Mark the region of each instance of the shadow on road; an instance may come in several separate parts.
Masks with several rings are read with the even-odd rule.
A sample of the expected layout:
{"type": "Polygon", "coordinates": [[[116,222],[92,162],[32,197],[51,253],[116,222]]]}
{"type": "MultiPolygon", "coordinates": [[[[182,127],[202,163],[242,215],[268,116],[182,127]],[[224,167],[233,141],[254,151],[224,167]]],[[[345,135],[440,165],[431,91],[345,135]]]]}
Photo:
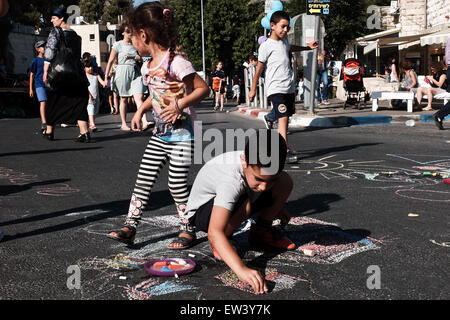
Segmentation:
{"type": "Polygon", "coordinates": [[[363,147],[367,147],[380,145],[382,143],[363,143],[359,144],[349,145],[329,148],[317,150],[301,150],[301,159],[310,158],[320,157],[332,153],[338,153],[347,151],[363,147]]]}
{"type": "MultiPolygon", "coordinates": [[[[105,203],[74,208],[65,210],[12,220],[4,222],[0,222],[0,226],[6,226],[25,223],[35,223],[39,221],[65,216],[70,219],[73,219],[73,216],[83,215],[83,217],[75,220],[51,226],[48,226],[22,233],[18,233],[14,235],[5,235],[2,242],[33,236],[75,228],[105,219],[114,217],[121,216],[125,219],[130,203],[130,199],[125,200],[121,200],[105,203]]],[[[155,210],[173,204],[173,200],[168,190],[156,191],[152,193],[150,200],[151,205],[149,206],[148,210],[155,210]]]]}
{"type": "Polygon", "coordinates": [[[329,204],[335,202],[339,201],[344,199],[340,195],[331,193],[326,193],[322,194],[315,194],[307,195],[302,198],[293,201],[289,201],[286,205],[286,208],[292,216],[304,216],[322,213],[330,210],[329,204]]]}
{"type": "Polygon", "coordinates": [[[14,156],[19,155],[19,156],[30,155],[42,154],[49,153],[58,153],[62,152],[79,151],[102,149],[102,147],[94,147],[90,148],[76,148],[58,149],[54,149],[38,150],[34,151],[16,152],[6,153],[0,154],[0,157],[10,156],[14,156]]]}
{"type": "Polygon", "coordinates": [[[67,182],[71,180],[69,179],[54,179],[56,180],[52,180],[36,182],[22,185],[5,185],[7,186],[0,185],[0,196],[4,196],[16,193],[19,193],[30,189],[33,187],[40,186],[49,185],[67,182]]]}

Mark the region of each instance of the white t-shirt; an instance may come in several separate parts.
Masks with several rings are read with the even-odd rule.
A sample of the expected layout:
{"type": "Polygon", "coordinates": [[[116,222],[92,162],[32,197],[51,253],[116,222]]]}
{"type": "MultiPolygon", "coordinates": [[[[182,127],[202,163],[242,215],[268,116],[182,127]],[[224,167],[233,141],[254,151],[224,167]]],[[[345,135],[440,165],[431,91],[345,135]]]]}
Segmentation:
{"type": "Polygon", "coordinates": [[[197,175],[192,187],[185,212],[182,215],[183,218],[188,219],[194,216],[198,208],[199,208],[214,197],[214,205],[233,211],[239,199],[242,195],[247,194],[251,202],[256,200],[260,194],[253,191],[248,187],[245,177],[240,156],[245,153],[242,151],[230,151],[222,154],[208,161],[201,169],[197,175]]]}
{"type": "Polygon", "coordinates": [[[258,54],[258,61],[263,63],[266,65],[265,80],[267,96],[278,93],[284,94],[293,93],[295,92],[295,87],[293,79],[293,73],[289,56],[290,45],[286,39],[284,38],[278,41],[269,38],[259,47],[258,54]]]}

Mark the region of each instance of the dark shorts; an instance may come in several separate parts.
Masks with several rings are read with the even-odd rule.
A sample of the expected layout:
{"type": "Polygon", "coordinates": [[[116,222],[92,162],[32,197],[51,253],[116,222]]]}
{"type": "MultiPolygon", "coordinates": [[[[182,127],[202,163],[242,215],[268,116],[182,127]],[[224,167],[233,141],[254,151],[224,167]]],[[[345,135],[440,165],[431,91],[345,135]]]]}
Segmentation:
{"type": "Polygon", "coordinates": [[[288,117],[292,116],[295,112],[295,93],[291,93],[293,94],[273,94],[268,97],[268,99],[270,102],[275,113],[277,119],[284,117],[288,117]]]}
{"type": "MultiPolygon", "coordinates": [[[[194,216],[190,218],[190,223],[196,227],[196,231],[208,232],[209,225],[211,214],[213,209],[214,203],[215,198],[212,199],[197,209],[197,210],[194,216]]],[[[252,205],[252,216],[258,213],[263,209],[269,207],[273,205],[274,201],[271,190],[269,190],[262,193],[258,198],[252,205]]],[[[237,202],[231,216],[245,203],[248,198],[248,195],[243,195],[237,202]]]]}

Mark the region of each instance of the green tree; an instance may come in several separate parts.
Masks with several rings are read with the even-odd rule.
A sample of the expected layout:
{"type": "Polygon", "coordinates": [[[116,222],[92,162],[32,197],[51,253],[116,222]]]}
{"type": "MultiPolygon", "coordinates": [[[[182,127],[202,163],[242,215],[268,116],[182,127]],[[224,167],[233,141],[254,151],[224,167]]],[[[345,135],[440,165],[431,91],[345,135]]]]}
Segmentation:
{"type": "Polygon", "coordinates": [[[81,13],[81,14],[86,22],[93,23],[97,22],[102,16],[103,11],[104,1],[102,0],[80,0],[79,5],[81,13]]]}
{"type": "Polygon", "coordinates": [[[14,22],[37,27],[50,26],[51,14],[53,10],[57,8],[60,4],[64,5],[66,8],[71,5],[78,5],[79,0],[16,0],[12,1],[9,1],[10,6],[9,19],[14,22]],[[43,21],[40,20],[42,15],[43,21]]]}
{"type": "Polygon", "coordinates": [[[203,66],[202,61],[202,50],[201,17],[201,4],[200,0],[176,0],[172,1],[165,1],[165,5],[167,5],[176,11],[176,15],[179,22],[179,29],[180,42],[194,67],[197,70],[202,70],[203,66]]]}
{"type": "Polygon", "coordinates": [[[109,22],[113,24],[114,24],[118,23],[118,16],[125,16],[129,10],[133,8],[133,0],[105,0],[104,3],[104,7],[103,11],[102,20],[105,22],[109,22]]]}
{"type": "MultiPolygon", "coordinates": [[[[257,44],[256,42],[257,36],[263,34],[263,30],[259,23],[263,15],[263,2],[257,2],[237,0],[204,0],[205,61],[207,71],[210,71],[217,60],[223,60],[225,70],[229,75],[239,67],[256,48],[257,44]]],[[[179,22],[180,41],[194,66],[198,70],[202,70],[202,57],[201,0],[179,0],[167,1],[167,0],[162,3],[173,7],[176,11],[179,22]]]]}

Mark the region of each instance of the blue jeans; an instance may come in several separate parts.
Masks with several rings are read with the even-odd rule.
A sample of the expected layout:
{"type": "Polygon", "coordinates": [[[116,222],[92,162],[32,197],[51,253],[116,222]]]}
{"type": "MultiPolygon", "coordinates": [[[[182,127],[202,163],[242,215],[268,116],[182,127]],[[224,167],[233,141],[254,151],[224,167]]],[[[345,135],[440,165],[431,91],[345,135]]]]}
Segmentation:
{"type": "Polygon", "coordinates": [[[319,70],[317,73],[316,85],[317,89],[317,99],[319,103],[323,101],[321,100],[327,101],[328,99],[328,73],[327,69],[323,70],[319,70]],[[322,92],[320,89],[320,83],[322,81],[323,85],[322,92]]]}

